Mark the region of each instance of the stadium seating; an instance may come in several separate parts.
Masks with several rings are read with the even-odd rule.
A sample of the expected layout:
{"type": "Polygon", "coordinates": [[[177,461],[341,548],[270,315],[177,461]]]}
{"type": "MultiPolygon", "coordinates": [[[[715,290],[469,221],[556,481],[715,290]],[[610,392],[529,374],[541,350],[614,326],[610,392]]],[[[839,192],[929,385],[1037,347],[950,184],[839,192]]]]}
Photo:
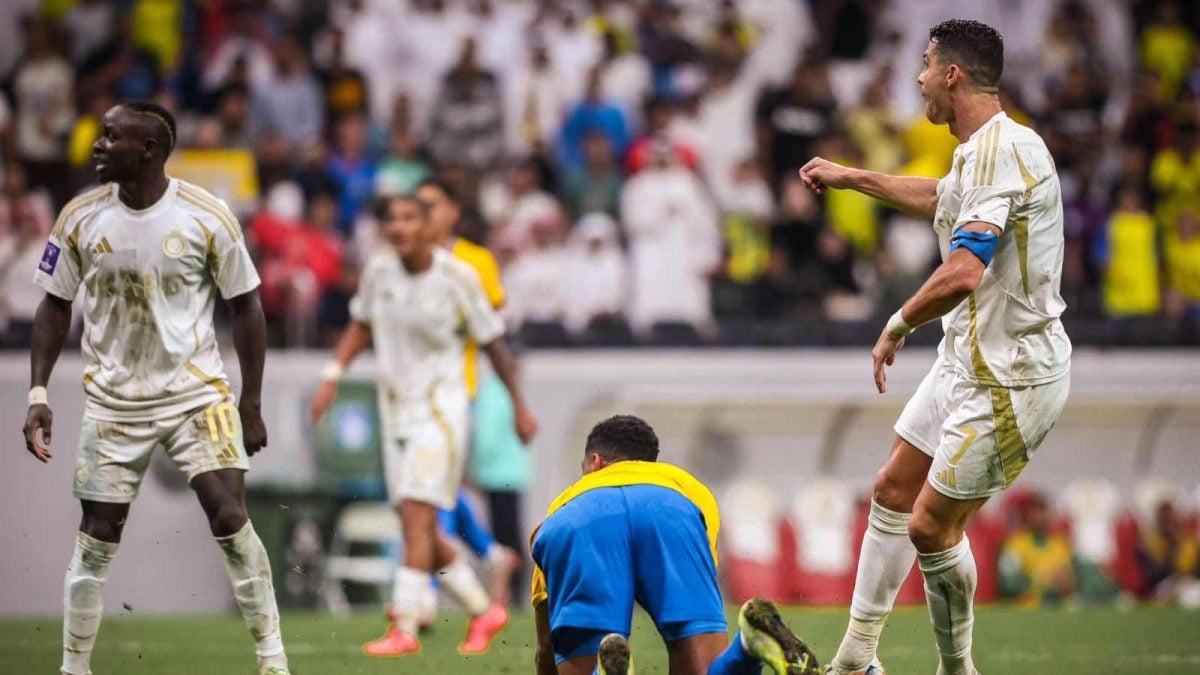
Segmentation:
{"type": "Polygon", "coordinates": [[[382,594],[391,585],[396,564],[395,559],[400,546],[400,526],[392,507],[386,502],[364,501],[347,504],[339,513],[328,555],[325,561],[325,573],[322,588],[326,606],[334,614],[345,614],[351,609],[344,584],[348,582],[373,586],[382,594]]]}

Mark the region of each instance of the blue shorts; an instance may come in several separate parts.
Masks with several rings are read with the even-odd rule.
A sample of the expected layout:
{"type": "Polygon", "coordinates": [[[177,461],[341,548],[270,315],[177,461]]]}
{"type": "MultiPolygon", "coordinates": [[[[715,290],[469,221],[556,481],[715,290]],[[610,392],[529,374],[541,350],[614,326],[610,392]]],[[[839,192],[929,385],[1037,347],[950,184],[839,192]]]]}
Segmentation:
{"type": "Polygon", "coordinates": [[[532,557],[546,576],[551,634],[557,663],[597,653],[600,640],[608,633],[630,634],[634,602],[646,609],[666,643],[705,633],[728,632],[715,568],[701,512],[690,500],[672,489],[651,485],[596,488],[581,494],[546,519],[533,542],[532,557]]]}

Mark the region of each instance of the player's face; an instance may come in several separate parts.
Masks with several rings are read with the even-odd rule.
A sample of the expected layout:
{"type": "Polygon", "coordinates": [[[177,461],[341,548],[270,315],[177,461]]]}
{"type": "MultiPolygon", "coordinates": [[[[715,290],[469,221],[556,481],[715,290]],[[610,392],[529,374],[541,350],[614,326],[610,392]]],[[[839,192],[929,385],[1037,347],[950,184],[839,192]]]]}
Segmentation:
{"type": "Polygon", "coordinates": [[[949,94],[946,79],[946,75],[938,59],[934,42],[930,40],[922,57],[923,66],[918,78],[918,82],[922,95],[925,100],[925,114],[930,121],[936,124],[943,124],[949,121],[948,115],[952,110],[949,101],[949,94]]]}
{"type": "Polygon", "coordinates": [[[428,219],[416,203],[405,200],[392,200],[388,210],[388,218],[384,224],[384,234],[387,240],[401,257],[407,257],[419,253],[429,247],[430,243],[428,219]]]}
{"type": "Polygon", "coordinates": [[[430,212],[429,217],[436,236],[447,237],[452,233],[453,227],[459,217],[459,209],[447,196],[442,190],[434,186],[423,186],[416,191],[417,198],[429,205],[430,212]]]}
{"type": "Polygon", "coordinates": [[[98,177],[101,182],[121,182],[134,178],[139,174],[144,163],[152,155],[147,146],[144,133],[134,113],[121,106],[114,106],[102,118],[100,136],[92,148],[98,177]]]}

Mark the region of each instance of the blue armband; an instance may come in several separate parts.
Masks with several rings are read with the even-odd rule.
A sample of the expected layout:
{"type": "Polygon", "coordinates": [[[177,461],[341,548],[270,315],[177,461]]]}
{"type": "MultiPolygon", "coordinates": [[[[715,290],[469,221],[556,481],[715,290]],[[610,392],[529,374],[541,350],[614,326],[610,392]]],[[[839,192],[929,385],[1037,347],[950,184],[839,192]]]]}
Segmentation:
{"type": "Polygon", "coordinates": [[[979,232],[963,229],[959,229],[951,236],[950,247],[951,252],[958,248],[965,248],[977,257],[986,267],[994,256],[998,241],[998,235],[992,232],[979,232]]]}

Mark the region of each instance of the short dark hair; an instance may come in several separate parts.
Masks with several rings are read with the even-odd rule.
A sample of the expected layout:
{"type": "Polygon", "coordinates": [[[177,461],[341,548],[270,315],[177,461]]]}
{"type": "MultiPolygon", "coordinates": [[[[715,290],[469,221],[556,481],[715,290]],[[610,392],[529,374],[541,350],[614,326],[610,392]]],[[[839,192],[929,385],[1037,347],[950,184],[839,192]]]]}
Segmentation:
{"type": "Polygon", "coordinates": [[[625,460],[648,461],[656,461],[659,453],[659,439],[650,425],[640,418],[632,415],[617,415],[602,421],[594,426],[588,436],[585,448],[585,455],[597,454],[609,462],[625,460]]]}
{"type": "Polygon", "coordinates": [[[377,198],[372,205],[372,212],[376,220],[381,224],[388,219],[390,214],[390,208],[394,202],[404,202],[412,204],[416,206],[422,215],[422,217],[428,217],[430,210],[429,204],[416,197],[414,194],[389,194],[377,198]]]}
{"type": "Polygon", "coordinates": [[[993,27],[978,21],[972,20],[953,19],[942,22],[930,29],[929,37],[935,44],[935,50],[942,59],[960,66],[976,86],[989,89],[998,87],[1003,70],[1004,58],[1003,38],[993,27]]]}
{"type": "Polygon", "coordinates": [[[177,136],[177,128],[176,121],[172,113],[163,106],[153,101],[145,100],[133,100],[129,101],[122,101],[119,105],[140,114],[155,118],[156,140],[163,146],[166,156],[170,154],[174,148],[177,136]]]}
{"type": "Polygon", "coordinates": [[[460,205],[457,190],[451,186],[448,182],[437,178],[425,178],[417,185],[416,189],[431,187],[437,189],[442,192],[448,200],[456,205],[460,205]]]}

